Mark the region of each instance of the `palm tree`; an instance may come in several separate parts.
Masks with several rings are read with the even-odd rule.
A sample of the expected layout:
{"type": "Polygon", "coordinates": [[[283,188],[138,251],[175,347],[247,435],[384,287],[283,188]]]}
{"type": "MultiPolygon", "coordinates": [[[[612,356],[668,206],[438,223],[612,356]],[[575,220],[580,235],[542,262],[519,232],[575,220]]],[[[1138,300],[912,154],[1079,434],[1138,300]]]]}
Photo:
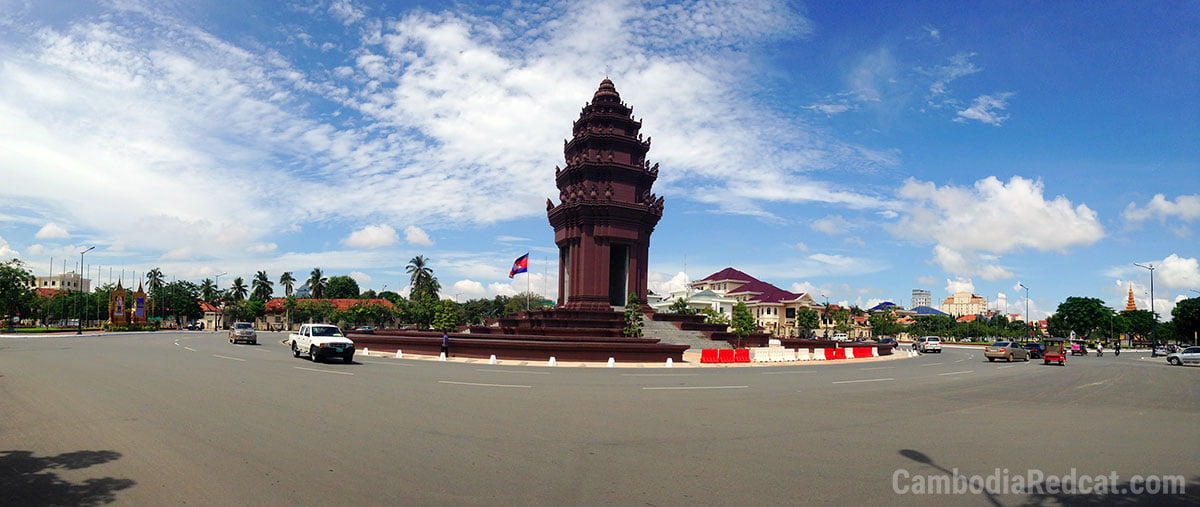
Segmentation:
{"type": "Polygon", "coordinates": [[[254,280],[252,282],[252,288],[253,298],[261,301],[265,301],[269,299],[273,293],[273,282],[270,281],[266,272],[261,270],[256,273],[254,280]]]}
{"type": "Polygon", "coordinates": [[[231,284],[230,295],[233,300],[238,301],[244,300],[248,292],[248,288],[244,282],[243,277],[236,277],[231,284]]]}
{"type": "Polygon", "coordinates": [[[291,271],[288,271],[283,273],[280,277],[279,282],[284,288],[286,297],[290,297],[292,296],[294,284],[296,281],[291,271]]]}
{"type": "Polygon", "coordinates": [[[320,268],[314,268],[311,273],[307,282],[313,298],[321,299],[323,295],[324,289],[328,281],[328,278],[324,277],[320,268]]]}
{"type": "Polygon", "coordinates": [[[207,279],[202,280],[200,288],[201,294],[201,298],[207,303],[212,304],[215,300],[217,296],[217,288],[212,279],[205,278],[207,279]]]}
{"type": "Polygon", "coordinates": [[[432,278],[432,269],[427,266],[428,260],[422,256],[418,255],[410,260],[409,264],[406,267],[406,272],[410,274],[410,293],[417,292],[422,288],[426,286],[428,281],[432,278]]]}
{"type": "Polygon", "coordinates": [[[155,309],[159,309],[162,307],[157,303],[161,298],[161,290],[164,285],[164,277],[159,267],[156,267],[146,273],[148,289],[149,287],[151,298],[151,303],[155,309]]]}

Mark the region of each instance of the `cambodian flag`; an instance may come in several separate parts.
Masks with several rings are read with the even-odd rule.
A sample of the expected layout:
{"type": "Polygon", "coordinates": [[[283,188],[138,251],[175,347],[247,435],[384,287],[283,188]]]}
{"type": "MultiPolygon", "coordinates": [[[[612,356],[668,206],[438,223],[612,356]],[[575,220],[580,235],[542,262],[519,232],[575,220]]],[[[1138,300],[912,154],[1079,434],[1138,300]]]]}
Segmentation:
{"type": "Polygon", "coordinates": [[[527,272],[528,268],[529,254],[527,253],[519,257],[515,260],[512,267],[510,270],[509,278],[513,278],[515,274],[527,272]]]}

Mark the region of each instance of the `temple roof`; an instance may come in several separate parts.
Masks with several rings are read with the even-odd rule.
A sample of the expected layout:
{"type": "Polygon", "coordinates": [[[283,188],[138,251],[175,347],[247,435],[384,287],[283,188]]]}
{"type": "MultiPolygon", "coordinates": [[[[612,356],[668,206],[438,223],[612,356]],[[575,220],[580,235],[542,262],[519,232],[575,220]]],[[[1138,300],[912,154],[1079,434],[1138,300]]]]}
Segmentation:
{"type": "Polygon", "coordinates": [[[598,89],[593,96],[593,101],[603,98],[611,99],[607,101],[614,101],[619,102],[620,98],[619,93],[615,90],[615,86],[611,80],[606,77],[600,84],[598,89]]]}

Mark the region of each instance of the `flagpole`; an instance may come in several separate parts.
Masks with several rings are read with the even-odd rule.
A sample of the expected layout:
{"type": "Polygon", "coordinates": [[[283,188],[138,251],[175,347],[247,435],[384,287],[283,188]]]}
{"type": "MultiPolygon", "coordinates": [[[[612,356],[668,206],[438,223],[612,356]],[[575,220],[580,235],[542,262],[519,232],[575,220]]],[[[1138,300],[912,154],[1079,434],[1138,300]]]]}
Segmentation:
{"type": "Polygon", "coordinates": [[[530,286],[530,282],[531,274],[527,268],[526,272],[527,278],[527,311],[531,310],[530,309],[530,302],[532,295],[530,286]]]}

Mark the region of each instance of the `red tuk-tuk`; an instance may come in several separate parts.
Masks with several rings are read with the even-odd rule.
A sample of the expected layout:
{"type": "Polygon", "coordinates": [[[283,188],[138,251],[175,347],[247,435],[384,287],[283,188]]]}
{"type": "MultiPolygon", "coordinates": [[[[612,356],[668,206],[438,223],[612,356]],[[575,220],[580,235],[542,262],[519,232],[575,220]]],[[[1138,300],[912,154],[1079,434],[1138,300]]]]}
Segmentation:
{"type": "Polygon", "coordinates": [[[1043,356],[1044,364],[1049,364],[1053,361],[1057,361],[1061,365],[1065,365],[1067,353],[1067,342],[1061,338],[1047,338],[1042,340],[1045,348],[1043,356]]]}

